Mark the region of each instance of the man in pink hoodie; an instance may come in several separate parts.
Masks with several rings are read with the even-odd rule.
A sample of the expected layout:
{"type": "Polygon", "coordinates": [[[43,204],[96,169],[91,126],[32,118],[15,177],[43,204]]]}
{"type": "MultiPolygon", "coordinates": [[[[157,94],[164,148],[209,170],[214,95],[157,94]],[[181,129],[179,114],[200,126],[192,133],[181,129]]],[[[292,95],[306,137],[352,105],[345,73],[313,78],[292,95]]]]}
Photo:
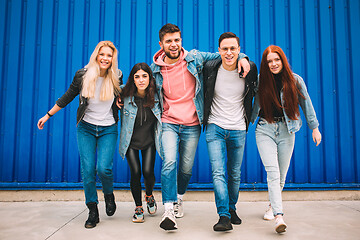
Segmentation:
{"type": "MultiPolygon", "coordinates": [[[[168,23],[161,28],[159,32],[159,44],[161,48],[154,56],[151,68],[155,78],[160,101],[162,108],[162,126],[161,149],[163,162],[161,171],[162,199],[165,206],[165,211],[159,226],[165,230],[172,230],[177,229],[175,217],[180,218],[184,215],[182,200],[191,177],[195,154],[201,131],[201,126],[203,119],[204,100],[203,91],[203,81],[202,70],[205,63],[210,60],[221,58],[218,53],[201,52],[197,50],[192,50],[189,52],[182,48],[181,30],[175,25],[168,23]],[[177,174],[177,156],[179,153],[179,171],[177,174]]],[[[245,54],[239,53],[239,69],[244,69],[244,78],[250,69],[250,66],[245,54]]]]}

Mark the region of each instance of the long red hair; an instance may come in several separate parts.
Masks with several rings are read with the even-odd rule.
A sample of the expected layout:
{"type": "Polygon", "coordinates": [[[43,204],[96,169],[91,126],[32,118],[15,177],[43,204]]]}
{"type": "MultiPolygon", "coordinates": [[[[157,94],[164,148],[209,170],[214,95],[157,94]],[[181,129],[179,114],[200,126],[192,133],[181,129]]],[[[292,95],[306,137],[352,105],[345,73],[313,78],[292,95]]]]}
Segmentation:
{"type": "Polygon", "coordinates": [[[275,107],[278,109],[284,109],[286,114],[289,118],[293,120],[297,120],[299,115],[299,105],[298,96],[304,98],[304,96],[300,93],[298,84],[297,84],[292,71],[285,55],[283,51],[279,46],[271,45],[265,49],[262,57],[260,69],[259,84],[259,98],[260,106],[264,114],[265,120],[271,123],[274,122],[273,107],[275,107]],[[270,70],[267,59],[268,54],[272,52],[278,54],[282,62],[283,67],[281,71],[283,91],[283,99],[284,105],[282,106],[278,99],[276,91],[276,85],[273,73],[270,70]]]}

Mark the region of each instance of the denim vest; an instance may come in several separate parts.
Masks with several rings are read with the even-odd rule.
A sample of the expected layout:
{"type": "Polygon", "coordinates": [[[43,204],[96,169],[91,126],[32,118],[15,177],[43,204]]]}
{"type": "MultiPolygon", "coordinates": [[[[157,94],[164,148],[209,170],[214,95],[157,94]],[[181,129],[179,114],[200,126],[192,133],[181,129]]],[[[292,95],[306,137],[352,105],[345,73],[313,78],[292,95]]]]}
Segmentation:
{"type": "MultiPolygon", "coordinates": [[[[305,83],[301,77],[294,73],[292,74],[300,87],[300,93],[306,98],[304,99],[300,96],[298,96],[299,102],[303,112],[309,128],[313,130],[319,126],[319,123],[317,119],[316,114],[306,87],[305,83]]],[[[298,120],[291,120],[286,114],[285,110],[283,109],[284,116],[285,118],[288,131],[291,134],[296,132],[300,129],[302,125],[302,121],[300,116],[298,116],[298,120]]],[[[251,118],[251,122],[254,123],[254,122],[258,116],[260,109],[259,98],[257,92],[255,99],[253,110],[251,118]]],[[[280,94],[282,107],[284,105],[283,96],[283,90],[281,90],[280,94]]]]}
{"type": "MultiPolygon", "coordinates": [[[[120,137],[119,150],[120,156],[124,159],[130,143],[133,133],[134,126],[138,108],[134,101],[134,96],[124,98],[124,105],[121,109],[121,128],[120,137]]],[[[161,154],[161,111],[159,101],[157,94],[154,95],[155,100],[154,107],[151,109],[153,113],[157,120],[154,128],[155,134],[155,143],[156,149],[160,157],[162,157],[161,154]]]]}
{"type": "MultiPolygon", "coordinates": [[[[196,80],[195,95],[194,99],[193,99],[200,124],[201,126],[203,122],[204,108],[204,104],[203,81],[203,75],[202,71],[204,65],[207,61],[220,58],[220,53],[215,53],[203,52],[196,50],[192,50],[186,55],[185,60],[187,63],[187,68],[190,73],[194,76],[196,80]]],[[[163,95],[162,91],[163,83],[163,77],[160,70],[162,68],[154,63],[150,66],[156,81],[156,85],[158,93],[160,100],[161,108],[161,112],[163,109],[163,95]]],[[[242,53],[239,54],[239,59],[247,56],[242,53]]]]}

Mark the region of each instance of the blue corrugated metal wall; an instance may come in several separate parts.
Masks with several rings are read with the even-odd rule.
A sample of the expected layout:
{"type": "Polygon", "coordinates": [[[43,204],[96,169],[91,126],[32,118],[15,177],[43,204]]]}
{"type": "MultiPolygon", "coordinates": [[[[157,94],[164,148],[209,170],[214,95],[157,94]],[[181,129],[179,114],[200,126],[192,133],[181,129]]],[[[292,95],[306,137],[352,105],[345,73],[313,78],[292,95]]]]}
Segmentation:
{"type": "MultiPolygon", "coordinates": [[[[263,50],[270,44],[280,45],[287,55],[294,71],[302,76],[306,82],[320,122],[320,130],[323,135],[323,141],[319,147],[315,147],[311,139],[311,131],[304,125],[296,137],[296,145],[287,179],[288,186],[334,188],[351,187],[359,189],[360,163],[360,129],[355,120],[360,119],[359,96],[360,83],[357,78],[360,74],[360,64],[356,59],[360,54],[360,48],[355,45],[360,42],[360,0],[166,0],[0,0],[0,57],[1,80],[0,113],[1,125],[0,148],[0,188],[41,187],[78,187],[81,180],[76,139],[76,119],[77,99],[49,121],[43,131],[39,131],[36,126],[37,120],[47,112],[68,87],[76,70],[84,66],[98,41],[109,40],[114,42],[119,51],[119,65],[126,79],[131,68],[135,63],[144,61],[150,64],[154,53],[159,49],[158,31],[167,21],[176,24],[182,29],[184,47],[189,50],[195,48],[204,51],[217,51],[217,39],[222,32],[232,31],[240,37],[242,50],[259,66],[263,50]]],[[[242,171],[242,187],[259,189],[265,187],[266,177],[255,146],[254,126],[250,126],[242,171]]],[[[193,188],[209,188],[211,181],[211,174],[206,145],[202,134],[197,153],[191,183],[193,188]]],[[[127,164],[117,153],[114,162],[116,187],[127,187],[130,178],[127,164]]],[[[156,160],[156,181],[160,182],[160,158],[156,160]]]]}

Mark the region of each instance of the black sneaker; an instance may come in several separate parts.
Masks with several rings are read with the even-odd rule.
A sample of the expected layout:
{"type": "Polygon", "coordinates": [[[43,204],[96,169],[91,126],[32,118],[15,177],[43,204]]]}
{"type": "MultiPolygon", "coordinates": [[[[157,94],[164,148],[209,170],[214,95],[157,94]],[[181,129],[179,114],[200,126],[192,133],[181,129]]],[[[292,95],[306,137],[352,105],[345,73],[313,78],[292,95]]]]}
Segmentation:
{"type": "Polygon", "coordinates": [[[145,196],[145,200],[147,203],[147,209],[149,214],[155,214],[157,210],[157,205],[153,195],[147,196],[146,194],[145,196]]]}
{"type": "Polygon", "coordinates": [[[219,223],[217,223],[213,226],[213,230],[216,231],[225,231],[232,230],[233,228],[229,218],[225,216],[220,216],[220,218],[218,222],[219,223]]]}
{"type": "Polygon", "coordinates": [[[231,216],[231,223],[236,225],[240,225],[242,222],[242,221],[238,216],[235,210],[231,209],[229,209],[229,212],[231,216]]]}
{"type": "Polygon", "coordinates": [[[143,211],[144,213],[142,206],[137,206],[135,209],[135,215],[134,213],[132,221],[135,223],[143,223],[144,221],[144,216],[143,211]]]}

